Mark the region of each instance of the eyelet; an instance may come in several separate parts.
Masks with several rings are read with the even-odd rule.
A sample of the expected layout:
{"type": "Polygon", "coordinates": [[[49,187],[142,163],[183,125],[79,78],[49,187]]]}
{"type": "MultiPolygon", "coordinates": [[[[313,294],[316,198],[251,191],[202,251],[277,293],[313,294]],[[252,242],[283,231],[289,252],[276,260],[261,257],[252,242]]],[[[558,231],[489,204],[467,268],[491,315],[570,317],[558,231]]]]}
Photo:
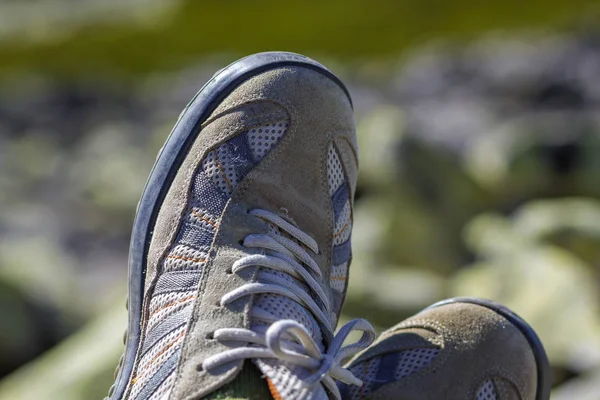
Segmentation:
{"type": "Polygon", "coordinates": [[[225,271],[227,275],[232,275],[233,273],[232,268],[229,268],[225,271]]]}
{"type": "Polygon", "coordinates": [[[203,364],[199,364],[197,365],[196,366],[196,371],[201,372],[203,372],[204,371],[203,364]]]}
{"type": "Polygon", "coordinates": [[[206,339],[209,340],[213,340],[214,338],[214,332],[208,332],[205,336],[206,339]]]}

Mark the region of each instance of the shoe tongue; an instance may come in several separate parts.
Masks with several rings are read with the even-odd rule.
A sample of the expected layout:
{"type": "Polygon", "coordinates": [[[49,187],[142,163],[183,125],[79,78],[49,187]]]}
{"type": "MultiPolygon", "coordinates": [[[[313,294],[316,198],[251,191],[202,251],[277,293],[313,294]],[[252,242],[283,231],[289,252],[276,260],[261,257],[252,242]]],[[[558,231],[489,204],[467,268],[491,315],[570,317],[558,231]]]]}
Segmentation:
{"type": "MultiPolygon", "coordinates": [[[[324,390],[319,383],[313,387],[307,387],[303,380],[312,374],[310,370],[273,359],[258,359],[253,361],[269,380],[269,384],[274,398],[289,399],[328,399],[324,390]]],[[[262,294],[255,297],[253,305],[273,315],[279,320],[293,320],[298,322],[306,328],[321,351],[324,352],[323,337],[321,328],[312,313],[301,305],[288,297],[276,294],[262,294]]],[[[306,284],[285,273],[265,268],[260,271],[263,276],[268,275],[275,276],[293,283],[303,288],[308,292],[309,288],[306,284]]],[[[252,321],[252,329],[261,330],[268,328],[268,324],[264,321],[256,319],[252,321]]],[[[271,226],[270,233],[284,236],[277,228],[271,226]]]]}
{"type": "MultiPolygon", "coordinates": [[[[310,311],[295,301],[287,297],[277,294],[267,293],[259,295],[254,299],[253,306],[264,311],[273,316],[275,320],[293,320],[298,322],[304,326],[307,330],[321,351],[324,351],[323,340],[323,336],[320,325],[310,311]]],[[[294,283],[300,286],[304,286],[291,276],[281,272],[270,270],[264,270],[260,272],[262,276],[271,276],[294,283]]],[[[251,320],[251,329],[256,331],[256,328],[264,328],[264,331],[270,325],[270,321],[263,321],[257,317],[251,320]]]]}
{"type": "MultiPolygon", "coordinates": [[[[321,351],[324,350],[323,342],[324,342],[321,328],[314,315],[306,308],[297,302],[286,296],[275,294],[262,294],[256,296],[253,303],[253,307],[259,308],[273,315],[278,320],[293,320],[298,322],[304,326],[308,331],[321,351]]],[[[307,293],[313,295],[306,283],[295,278],[286,273],[267,268],[262,268],[259,274],[263,277],[275,278],[286,281],[301,288],[307,293]]],[[[270,223],[269,230],[269,234],[274,235],[283,236],[294,241],[303,247],[305,246],[287,234],[283,233],[275,226],[270,223]]],[[[267,322],[254,319],[251,325],[265,325],[267,322]]],[[[272,251],[267,251],[267,254],[274,255],[272,251]]]]}
{"type": "Polygon", "coordinates": [[[306,369],[279,361],[270,359],[255,359],[253,361],[264,374],[269,382],[269,388],[274,399],[297,400],[327,400],[328,397],[322,385],[318,383],[313,386],[308,386],[303,379],[308,377],[311,373],[306,369]]]}

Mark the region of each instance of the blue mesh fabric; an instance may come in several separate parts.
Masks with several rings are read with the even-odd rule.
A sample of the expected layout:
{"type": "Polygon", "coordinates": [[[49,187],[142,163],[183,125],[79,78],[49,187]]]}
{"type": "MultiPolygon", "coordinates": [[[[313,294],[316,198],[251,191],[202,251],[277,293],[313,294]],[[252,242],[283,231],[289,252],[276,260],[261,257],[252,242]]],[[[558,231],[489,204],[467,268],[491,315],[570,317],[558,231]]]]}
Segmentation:
{"type": "Polygon", "coordinates": [[[343,210],[345,205],[348,200],[349,196],[349,190],[348,186],[346,182],[345,182],[337,189],[332,198],[334,213],[336,222],[343,210]]]}
{"type": "Polygon", "coordinates": [[[187,291],[196,288],[199,282],[201,275],[196,271],[170,271],[162,274],[158,279],[154,289],[153,295],[155,295],[177,291],[187,291]]]}
{"type": "Polygon", "coordinates": [[[192,207],[197,205],[202,209],[215,216],[220,216],[226,204],[228,199],[206,175],[203,171],[199,170],[197,173],[194,180],[192,192],[193,197],[192,207]]]}
{"type": "Polygon", "coordinates": [[[186,223],[182,228],[178,242],[180,243],[196,249],[208,251],[214,237],[214,229],[210,230],[202,226],[195,225],[190,223],[186,223]]]}
{"type": "Polygon", "coordinates": [[[249,147],[247,134],[241,134],[228,142],[227,144],[233,163],[233,167],[239,177],[244,177],[257,164],[255,163],[261,160],[254,160],[250,147],[249,147]]]}
{"type": "Polygon", "coordinates": [[[333,247],[332,256],[332,265],[338,265],[342,264],[346,262],[350,259],[351,255],[351,242],[350,237],[347,241],[339,245],[333,247]]]}

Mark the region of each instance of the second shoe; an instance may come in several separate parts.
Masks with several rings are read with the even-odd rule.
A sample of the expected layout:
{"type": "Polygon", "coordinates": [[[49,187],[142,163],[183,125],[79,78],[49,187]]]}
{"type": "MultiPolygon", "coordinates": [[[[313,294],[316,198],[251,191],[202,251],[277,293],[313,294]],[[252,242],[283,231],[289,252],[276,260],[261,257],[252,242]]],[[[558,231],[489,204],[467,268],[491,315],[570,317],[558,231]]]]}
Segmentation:
{"type": "Polygon", "coordinates": [[[508,308],[488,300],[473,298],[455,298],[435,304],[381,334],[380,338],[351,362],[349,368],[364,382],[361,387],[340,384],[344,400],[548,400],[550,395],[551,377],[549,363],[543,347],[535,332],[527,323],[508,308]]]}

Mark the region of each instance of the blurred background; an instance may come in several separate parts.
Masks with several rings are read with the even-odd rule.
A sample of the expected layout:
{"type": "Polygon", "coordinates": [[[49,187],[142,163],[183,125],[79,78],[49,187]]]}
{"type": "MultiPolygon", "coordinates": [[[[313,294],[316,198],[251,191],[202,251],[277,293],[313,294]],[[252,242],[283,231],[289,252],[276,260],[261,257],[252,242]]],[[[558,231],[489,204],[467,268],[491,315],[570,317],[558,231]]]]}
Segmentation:
{"type": "Polygon", "coordinates": [[[600,396],[600,23],[600,8],[595,1],[574,0],[488,1],[345,0],[288,2],[270,0],[213,2],[193,0],[1,0],[0,5],[0,399],[101,399],[106,393],[123,346],[128,242],[136,204],[156,155],[183,107],[216,70],[247,54],[269,50],[296,51],[318,59],[344,79],[354,97],[360,144],[361,171],[354,229],[355,258],[344,318],[368,316],[380,331],[442,298],[460,295],[487,297],[508,305],[532,324],[547,348],[554,371],[553,399],[599,400],[600,396]]]}

